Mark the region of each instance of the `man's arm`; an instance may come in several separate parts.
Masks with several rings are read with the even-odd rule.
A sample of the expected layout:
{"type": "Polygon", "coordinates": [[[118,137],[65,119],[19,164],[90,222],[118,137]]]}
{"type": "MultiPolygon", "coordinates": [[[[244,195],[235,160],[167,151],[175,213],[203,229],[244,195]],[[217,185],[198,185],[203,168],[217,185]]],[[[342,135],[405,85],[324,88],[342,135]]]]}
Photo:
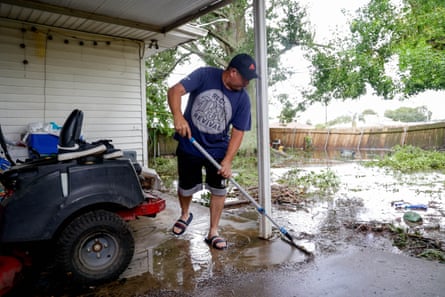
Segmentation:
{"type": "Polygon", "coordinates": [[[225,178],[230,178],[232,174],[232,162],[238,150],[241,145],[244,134],[244,131],[240,130],[237,129],[232,127],[231,136],[231,137],[226,154],[220,165],[221,165],[221,168],[218,173],[222,175],[225,178]]]}
{"type": "Polygon", "coordinates": [[[179,135],[183,137],[187,136],[188,138],[192,138],[190,126],[184,117],[182,113],[181,106],[181,98],[186,92],[185,88],[181,83],[177,83],[169,89],[167,93],[168,103],[173,116],[174,122],[174,126],[175,130],[179,135]]]}

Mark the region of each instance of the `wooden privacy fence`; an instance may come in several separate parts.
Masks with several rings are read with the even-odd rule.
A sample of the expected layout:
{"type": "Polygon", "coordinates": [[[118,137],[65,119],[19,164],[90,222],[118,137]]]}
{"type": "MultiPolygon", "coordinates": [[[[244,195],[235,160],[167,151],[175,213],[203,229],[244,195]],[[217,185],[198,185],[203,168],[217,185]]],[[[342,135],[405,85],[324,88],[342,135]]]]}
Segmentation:
{"type": "Polygon", "coordinates": [[[285,147],[297,149],[334,150],[341,149],[368,150],[388,150],[397,145],[410,145],[427,149],[435,149],[444,147],[445,122],[437,122],[435,123],[409,125],[389,127],[373,127],[337,129],[331,129],[283,128],[270,128],[270,138],[272,142],[278,143],[285,147]]]}
{"type": "Polygon", "coordinates": [[[162,155],[174,155],[176,151],[177,143],[177,141],[171,136],[159,134],[155,136],[154,137],[152,131],[149,131],[150,137],[149,136],[148,149],[148,159],[151,160],[149,159],[155,158],[162,155]]]}
{"type": "MultiPolygon", "coordinates": [[[[435,149],[445,147],[445,121],[435,123],[387,127],[379,127],[335,129],[284,128],[269,128],[271,142],[279,140],[280,144],[288,148],[301,149],[328,150],[350,149],[357,150],[388,150],[397,145],[411,145],[427,149],[435,149]]],[[[149,157],[174,154],[176,149],[177,143],[171,136],[159,135],[155,142],[149,144],[149,157]]]]}

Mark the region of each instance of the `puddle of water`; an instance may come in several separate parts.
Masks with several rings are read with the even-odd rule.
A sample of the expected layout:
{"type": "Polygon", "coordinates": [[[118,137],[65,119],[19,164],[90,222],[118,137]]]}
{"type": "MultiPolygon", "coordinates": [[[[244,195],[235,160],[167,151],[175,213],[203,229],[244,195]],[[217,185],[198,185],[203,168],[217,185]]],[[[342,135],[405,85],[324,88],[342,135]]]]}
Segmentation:
{"type": "MultiPolygon", "coordinates": [[[[293,212],[278,210],[274,210],[275,214],[280,218],[282,222],[291,225],[293,230],[313,234],[317,232],[322,225],[326,224],[326,219],[329,211],[336,210],[336,219],[344,221],[370,223],[370,222],[389,223],[403,227],[408,228],[403,219],[403,215],[408,211],[418,212],[422,217],[424,224],[417,229],[426,233],[431,233],[444,239],[445,217],[445,201],[441,198],[445,188],[444,181],[445,175],[440,173],[421,173],[397,175],[379,168],[371,168],[365,167],[355,162],[329,164],[328,167],[324,165],[312,165],[299,168],[303,170],[318,172],[324,171],[328,168],[340,177],[341,183],[339,190],[325,201],[317,201],[306,206],[305,211],[301,210],[293,212]],[[414,210],[393,207],[394,202],[400,202],[409,205],[427,205],[427,210],[414,210]]],[[[291,168],[272,169],[273,176],[281,176],[291,168]]]]}
{"type": "MultiPolygon", "coordinates": [[[[341,158],[338,152],[315,152],[298,168],[304,171],[318,173],[328,169],[336,174],[341,180],[339,190],[328,197],[322,197],[306,204],[302,209],[298,208],[292,209],[273,205],[271,216],[276,220],[279,225],[284,226],[294,235],[303,234],[314,235],[322,232],[338,231],[342,224],[359,223],[389,223],[406,229],[411,228],[403,221],[403,215],[411,209],[398,208],[394,207],[393,202],[405,203],[409,205],[426,205],[428,210],[413,210],[421,215],[423,221],[422,225],[415,227],[423,235],[445,240],[445,202],[441,196],[445,189],[445,174],[429,172],[426,173],[399,174],[379,168],[362,166],[358,161],[362,161],[383,156],[386,151],[370,152],[359,152],[352,158],[341,158]]],[[[271,168],[271,182],[273,183],[293,168],[271,168]]],[[[194,202],[202,202],[202,196],[206,191],[198,192],[194,197],[194,202]]],[[[238,215],[247,215],[243,210],[247,207],[242,207],[237,210],[232,210],[238,215]]],[[[249,219],[255,219],[259,215],[254,211],[249,213],[249,219]]]]}
{"type": "MultiPolygon", "coordinates": [[[[359,154],[352,160],[327,159],[312,158],[298,169],[305,171],[318,173],[328,169],[334,172],[340,179],[339,191],[306,204],[303,209],[297,208],[293,210],[273,205],[271,216],[294,235],[315,235],[321,233],[327,236],[340,230],[343,224],[357,222],[366,224],[374,222],[389,223],[407,228],[402,219],[405,209],[396,209],[393,205],[393,201],[401,201],[411,204],[424,204],[428,206],[427,211],[418,211],[423,219],[423,225],[418,228],[424,232],[438,232],[444,238],[443,229],[445,225],[444,212],[445,206],[440,194],[444,191],[445,174],[435,173],[422,173],[398,175],[379,168],[364,167],[355,161],[374,156],[381,156],[384,152],[359,154]]],[[[304,255],[297,251],[291,249],[280,240],[265,241],[258,238],[258,214],[250,205],[225,210],[225,217],[230,214],[222,228],[222,234],[229,239],[229,249],[223,253],[209,248],[203,240],[208,227],[208,220],[205,216],[201,221],[194,221],[184,238],[168,240],[152,251],[152,259],[145,262],[153,263],[149,270],[163,281],[182,286],[192,278],[195,281],[211,278],[214,274],[228,269],[248,271],[271,266],[286,262],[304,262],[304,255]]],[[[272,184],[292,168],[271,168],[272,184]]],[[[202,198],[206,193],[206,189],[194,194],[194,204],[206,202],[202,198]]],[[[377,241],[371,234],[366,240],[377,241]]]]}

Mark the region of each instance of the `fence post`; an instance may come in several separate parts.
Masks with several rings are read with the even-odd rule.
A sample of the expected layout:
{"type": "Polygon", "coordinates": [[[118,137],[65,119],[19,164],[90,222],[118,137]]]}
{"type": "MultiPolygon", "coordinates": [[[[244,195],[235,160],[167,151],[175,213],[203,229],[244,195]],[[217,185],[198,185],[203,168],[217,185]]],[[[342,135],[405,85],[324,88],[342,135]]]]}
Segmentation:
{"type": "Polygon", "coordinates": [[[330,134],[330,128],[329,130],[328,128],[327,133],[324,149],[326,152],[327,148],[327,147],[330,134]]]}
{"type": "Polygon", "coordinates": [[[403,127],[403,131],[401,139],[401,144],[399,145],[403,146],[405,143],[407,132],[407,128],[409,127],[405,126],[403,127]]]}
{"type": "Polygon", "coordinates": [[[364,133],[364,129],[362,128],[360,134],[359,140],[358,142],[357,149],[359,152],[360,148],[362,139],[364,133]]]}

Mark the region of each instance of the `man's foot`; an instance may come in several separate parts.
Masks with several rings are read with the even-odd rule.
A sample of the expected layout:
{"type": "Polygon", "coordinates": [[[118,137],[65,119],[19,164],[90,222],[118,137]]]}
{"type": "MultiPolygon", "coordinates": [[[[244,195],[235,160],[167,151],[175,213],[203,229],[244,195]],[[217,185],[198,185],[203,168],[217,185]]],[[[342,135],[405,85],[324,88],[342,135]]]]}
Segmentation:
{"type": "Polygon", "coordinates": [[[178,219],[174,224],[172,232],[176,235],[182,235],[186,230],[188,226],[191,222],[193,218],[193,217],[192,213],[189,213],[189,216],[187,220],[185,221],[181,219],[178,219]]]}
{"type": "Polygon", "coordinates": [[[226,249],[227,247],[227,241],[218,235],[216,235],[209,238],[205,238],[205,242],[210,246],[216,249],[221,250],[226,249]]]}

